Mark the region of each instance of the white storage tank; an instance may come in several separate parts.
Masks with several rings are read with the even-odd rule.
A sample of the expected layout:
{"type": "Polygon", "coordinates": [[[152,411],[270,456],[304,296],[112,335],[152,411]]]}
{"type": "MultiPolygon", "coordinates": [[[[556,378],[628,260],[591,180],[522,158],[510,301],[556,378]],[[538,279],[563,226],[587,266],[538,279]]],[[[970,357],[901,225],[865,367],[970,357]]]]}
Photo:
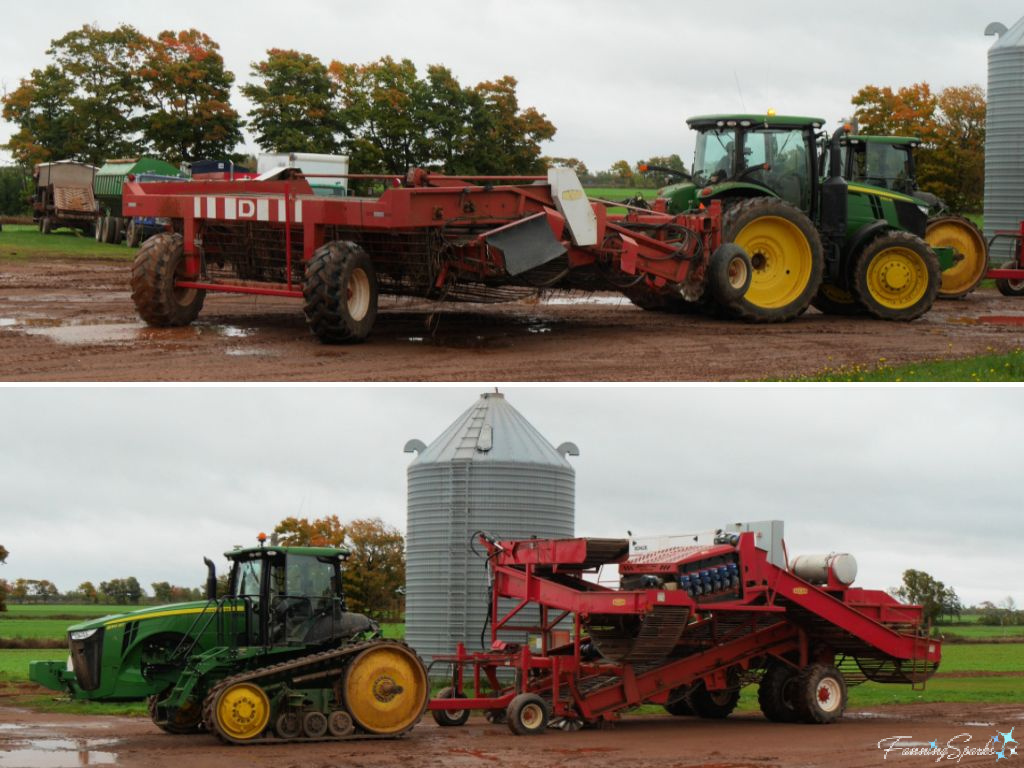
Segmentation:
{"type": "MultiPolygon", "coordinates": [[[[1024,18],[1010,29],[998,22],[989,25],[985,34],[999,37],[988,53],[989,73],[985,160],[985,236],[990,239],[996,230],[1018,230],[1020,221],[1024,219],[1024,18]]],[[[991,255],[992,262],[998,266],[1011,258],[1010,241],[1002,240],[997,242],[991,255]]]]}
{"type": "MultiPolygon", "coordinates": [[[[499,393],[484,394],[429,446],[418,440],[409,440],[404,451],[419,453],[407,469],[408,495],[406,585],[406,641],[424,657],[453,653],[458,642],[464,642],[469,650],[479,650],[488,611],[487,573],[484,560],[470,552],[470,539],[475,531],[483,530],[500,539],[569,538],[574,536],[575,473],[566,456],[578,456],[578,449],[570,442],[554,447],[499,393]]],[[[483,640],[489,643],[489,629],[483,640]]]]}
{"type": "Polygon", "coordinates": [[[262,175],[280,168],[290,168],[297,169],[310,178],[306,178],[315,194],[329,196],[346,196],[348,191],[349,156],[338,155],[292,152],[294,153],[272,153],[259,155],[257,172],[262,175]]]}

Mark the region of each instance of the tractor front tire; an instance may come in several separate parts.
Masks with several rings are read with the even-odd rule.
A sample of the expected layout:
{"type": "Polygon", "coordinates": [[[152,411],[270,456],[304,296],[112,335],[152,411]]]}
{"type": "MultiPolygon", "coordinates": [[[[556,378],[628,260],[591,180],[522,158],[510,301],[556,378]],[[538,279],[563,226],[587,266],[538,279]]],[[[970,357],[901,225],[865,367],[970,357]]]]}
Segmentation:
{"type": "Polygon", "coordinates": [[[929,245],[915,235],[905,232],[891,231],[880,235],[866,245],[857,260],[854,271],[853,291],[856,298],[869,313],[880,319],[896,321],[910,321],[920,317],[930,310],[938,294],[941,281],[941,274],[938,259],[929,245]]]}
{"type": "Polygon", "coordinates": [[[760,682],[758,692],[758,700],[761,711],[768,720],[775,722],[787,723],[798,722],[800,715],[796,708],[797,670],[784,663],[773,662],[767,668],[760,682]]]}
{"type": "Polygon", "coordinates": [[[727,209],[723,221],[723,240],[728,243],[735,243],[748,254],[752,268],[750,285],[743,298],[729,306],[730,313],[751,323],[774,323],[792,321],[807,309],[821,285],[824,269],[823,246],[812,221],[799,209],[779,199],[767,197],[760,197],[737,202],[727,209]]]}
{"type": "Polygon", "coordinates": [[[938,298],[962,298],[975,290],[984,278],[988,268],[988,247],[983,233],[969,220],[960,216],[944,216],[933,219],[928,222],[924,240],[933,248],[949,247],[962,257],[954,266],[941,273],[941,283],[938,298]]]}
{"type": "MultiPolygon", "coordinates": [[[[432,714],[433,718],[438,725],[444,727],[455,727],[464,725],[468,720],[470,716],[470,709],[464,709],[462,710],[432,710],[432,714]]],[[[465,698],[465,695],[456,693],[455,689],[451,687],[446,687],[437,694],[436,698],[441,699],[446,699],[465,698]]]]}
{"type": "Polygon", "coordinates": [[[545,733],[550,717],[550,710],[547,702],[538,695],[530,693],[522,693],[513,698],[507,709],[507,725],[515,735],[538,735],[545,733]]]}
{"type": "Polygon", "coordinates": [[[838,721],[842,716],[847,704],[847,686],[841,673],[832,665],[816,663],[809,665],[800,671],[797,677],[795,688],[795,705],[801,721],[812,724],[828,724],[838,721]]]}
{"type": "Polygon", "coordinates": [[[370,334],[377,314],[378,286],[372,261],[367,253],[357,244],[347,241],[334,241],[326,244],[317,250],[307,266],[303,291],[305,301],[304,312],[312,333],[325,344],[355,343],[364,341],[370,334]]]}
{"type": "Polygon", "coordinates": [[[131,284],[133,301],[140,317],[151,326],[162,327],[177,327],[189,325],[199,315],[205,299],[205,291],[193,288],[180,288],[175,285],[176,280],[184,276],[184,252],[182,235],[175,233],[163,233],[150,238],[140,249],[133,263],[131,284]]]}

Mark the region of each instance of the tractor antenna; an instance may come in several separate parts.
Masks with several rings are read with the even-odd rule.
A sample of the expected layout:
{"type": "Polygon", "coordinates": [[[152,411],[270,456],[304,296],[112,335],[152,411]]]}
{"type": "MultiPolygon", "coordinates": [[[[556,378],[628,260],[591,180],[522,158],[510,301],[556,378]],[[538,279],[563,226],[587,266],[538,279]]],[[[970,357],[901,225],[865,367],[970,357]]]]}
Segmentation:
{"type": "Polygon", "coordinates": [[[746,111],[746,107],[738,75],[738,71],[734,69],[734,78],[742,108],[745,113],[746,111]]]}

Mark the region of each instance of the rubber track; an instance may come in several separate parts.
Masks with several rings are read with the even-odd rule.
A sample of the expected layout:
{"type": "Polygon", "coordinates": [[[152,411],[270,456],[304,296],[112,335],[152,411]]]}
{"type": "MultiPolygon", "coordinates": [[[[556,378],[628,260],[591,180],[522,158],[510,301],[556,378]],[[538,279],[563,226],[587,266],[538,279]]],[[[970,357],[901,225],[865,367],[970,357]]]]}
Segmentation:
{"type": "Polygon", "coordinates": [[[203,720],[207,730],[215,734],[224,742],[237,745],[274,744],[400,738],[413,729],[418,720],[404,731],[393,734],[372,734],[356,731],[347,736],[339,737],[328,735],[319,738],[301,737],[284,739],[271,733],[272,724],[268,723],[268,727],[263,736],[250,739],[235,739],[224,733],[218,728],[213,717],[214,702],[221,691],[232,685],[243,682],[254,682],[261,687],[265,684],[282,682],[319,667],[326,662],[342,661],[359,654],[365,650],[385,644],[400,645],[419,659],[418,655],[404,642],[389,640],[373,640],[305,656],[225,678],[212,689],[205,698],[203,708],[203,720]],[[281,680],[273,679],[282,674],[281,680]]]}

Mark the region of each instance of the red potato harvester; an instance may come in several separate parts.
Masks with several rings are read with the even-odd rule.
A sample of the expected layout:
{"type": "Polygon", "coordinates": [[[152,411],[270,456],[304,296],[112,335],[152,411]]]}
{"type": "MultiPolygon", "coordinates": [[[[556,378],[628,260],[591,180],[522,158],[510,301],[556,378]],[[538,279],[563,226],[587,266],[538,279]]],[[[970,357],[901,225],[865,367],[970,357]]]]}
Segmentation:
{"type": "Polygon", "coordinates": [[[428,703],[436,722],[444,726],[465,724],[471,710],[483,710],[491,722],[505,721],[515,734],[537,734],[554,724],[569,730],[614,719],[623,711],[642,704],[662,704],[671,714],[724,718],[735,708],[742,686],[757,683],[760,708],[769,719],[780,722],[833,723],[843,715],[849,686],[866,681],[920,685],[937,669],[941,654],[940,641],[930,638],[921,607],[903,604],[881,591],[853,587],[857,562],[848,554],[787,558],[780,521],[735,524],[719,531],[709,545],[632,548],[626,539],[588,539],[501,541],[480,533],[491,581],[490,651],[469,653],[461,643],[453,655],[434,658],[431,669],[446,668],[452,683],[428,703]],[[618,565],[620,588],[610,588],[584,578],[606,565],[618,565]],[[535,642],[521,642],[527,633],[535,642]]]}

